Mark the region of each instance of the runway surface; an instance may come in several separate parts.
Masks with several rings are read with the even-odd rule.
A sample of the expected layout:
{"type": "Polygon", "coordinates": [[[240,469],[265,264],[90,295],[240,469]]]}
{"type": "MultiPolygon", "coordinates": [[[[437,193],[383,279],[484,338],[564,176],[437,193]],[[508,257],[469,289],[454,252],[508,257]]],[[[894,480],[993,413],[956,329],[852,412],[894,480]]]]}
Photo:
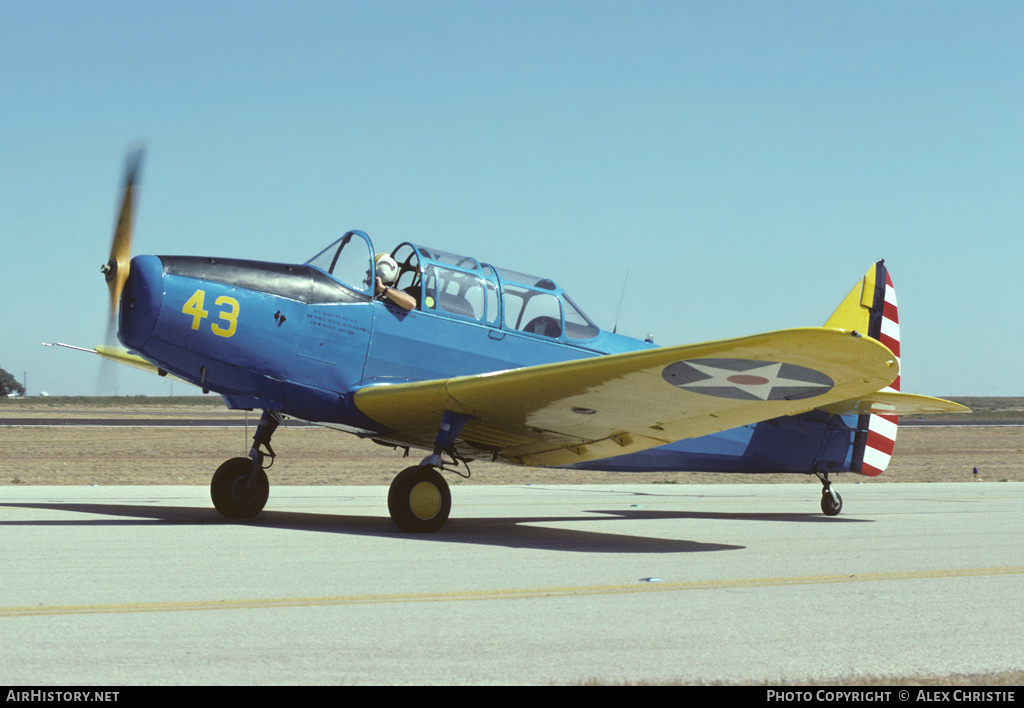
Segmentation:
{"type": "MultiPolygon", "coordinates": [[[[113,413],[98,415],[94,412],[90,417],[55,415],[24,417],[0,416],[0,426],[19,427],[199,427],[255,427],[259,421],[259,414],[246,420],[230,410],[217,413],[182,417],[164,415],[145,417],[130,417],[113,413]]],[[[983,418],[939,419],[919,419],[903,417],[899,425],[910,427],[926,426],[931,427],[956,426],[1003,427],[1024,425],[1024,418],[999,419],[983,418]]],[[[281,425],[296,427],[310,427],[313,423],[285,418],[281,425]]]]}
{"type": "Polygon", "coordinates": [[[452,520],[439,534],[402,535],[388,521],[385,487],[274,487],[265,514],[250,523],[223,523],[202,487],[1,487],[0,497],[0,685],[217,684],[540,684],[588,681],[828,682],[839,677],[971,674],[1024,668],[1023,484],[1008,483],[840,485],[845,511],[835,519],[821,516],[816,485],[454,486],[452,520]]]}

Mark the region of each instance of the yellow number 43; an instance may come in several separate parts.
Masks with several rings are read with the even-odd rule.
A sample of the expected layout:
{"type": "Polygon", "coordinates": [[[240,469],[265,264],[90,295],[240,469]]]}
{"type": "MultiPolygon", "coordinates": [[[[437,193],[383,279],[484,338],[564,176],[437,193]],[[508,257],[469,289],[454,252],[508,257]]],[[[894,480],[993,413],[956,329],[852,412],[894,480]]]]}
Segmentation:
{"type": "MultiPolygon", "coordinates": [[[[221,296],[215,299],[215,305],[223,308],[218,314],[220,320],[224,321],[227,326],[222,326],[216,323],[211,323],[211,331],[216,335],[223,337],[231,337],[235,333],[237,325],[237,319],[239,312],[239,304],[236,299],[226,296],[221,296]]],[[[203,319],[209,317],[209,312],[204,309],[205,291],[200,289],[195,292],[184,305],[182,309],[183,313],[192,317],[191,329],[198,330],[203,319]]]]}

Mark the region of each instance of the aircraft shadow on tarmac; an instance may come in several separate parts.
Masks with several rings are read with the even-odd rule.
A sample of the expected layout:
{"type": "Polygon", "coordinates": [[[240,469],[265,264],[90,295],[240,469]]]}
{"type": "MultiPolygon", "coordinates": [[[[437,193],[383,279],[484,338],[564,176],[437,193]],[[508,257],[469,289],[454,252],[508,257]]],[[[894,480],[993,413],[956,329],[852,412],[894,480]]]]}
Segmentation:
{"type": "Polygon", "coordinates": [[[211,508],[135,504],[23,502],[19,503],[0,503],[0,508],[27,508],[92,515],[106,518],[83,518],[0,521],[0,526],[32,526],[240,525],[363,536],[400,537],[413,541],[490,545],[514,548],[580,552],[643,553],[680,553],[740,550],[745,546],[702,542],[682,539],[659,538],[543,526],[537,524],[660,520],[763,521],[798,523],[860,523],[866,520],[830,518],[817,514],[793,514],[656,511],[632,508],[619,511],[586,511],[579,515],[493,518],[452,518],[441,531],[431,534],[403,534],[385,517],[266,510],[256,519],[249,521],[227,521],[211,508]]]}

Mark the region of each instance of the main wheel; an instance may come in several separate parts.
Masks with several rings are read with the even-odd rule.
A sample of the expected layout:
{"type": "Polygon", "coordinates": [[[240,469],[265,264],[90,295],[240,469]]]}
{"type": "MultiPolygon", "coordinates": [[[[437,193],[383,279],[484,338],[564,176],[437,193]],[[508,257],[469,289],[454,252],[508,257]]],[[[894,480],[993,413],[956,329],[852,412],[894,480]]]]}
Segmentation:
{"type": "Polygon", "coordinates": [[[262,511],[269,497],[269,483],[265,472],[260,468],[252,485],[246,488],[252,469],[252,459],[237,457],[228,460],[217,469],[211,481],[211,498],[216,509],[225,517],[231,519],[247,519],[255,517],[262,511]]]}
{"type": "Polygon", "coordinates": [[[838,492],[835,492],[835,499],[833,499],[833,495],[831,492],[825,491],[822,496],[821,505],[822,512],[827,516],[835,516],[839,514],[842,508],[842,499],[838,492]]]}
{"type": "Polygon", "coordinates": [[[451,496],[447,481],[431,466],[415,466],[404,470],[396,476],[389,489],[388,506],[392,520],[401,531],[412,533],[420,533],[433,532],[441,528],[448,518],[451,506],[451,496]]]}

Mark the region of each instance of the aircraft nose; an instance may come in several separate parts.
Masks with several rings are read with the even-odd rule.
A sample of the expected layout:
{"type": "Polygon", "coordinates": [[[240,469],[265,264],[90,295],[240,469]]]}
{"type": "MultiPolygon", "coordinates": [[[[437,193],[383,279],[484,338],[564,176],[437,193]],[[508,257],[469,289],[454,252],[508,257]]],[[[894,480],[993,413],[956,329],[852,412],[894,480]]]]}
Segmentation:
{"type": "Polygon", "coordinates": [[[151,334],[159,315],[163,293],[163,266],[159,257],[148,255],[134,257],[131,261],[129,273],[121,299],[118,338],[124,346],[134,350],[141,350],[151,334]]]}

